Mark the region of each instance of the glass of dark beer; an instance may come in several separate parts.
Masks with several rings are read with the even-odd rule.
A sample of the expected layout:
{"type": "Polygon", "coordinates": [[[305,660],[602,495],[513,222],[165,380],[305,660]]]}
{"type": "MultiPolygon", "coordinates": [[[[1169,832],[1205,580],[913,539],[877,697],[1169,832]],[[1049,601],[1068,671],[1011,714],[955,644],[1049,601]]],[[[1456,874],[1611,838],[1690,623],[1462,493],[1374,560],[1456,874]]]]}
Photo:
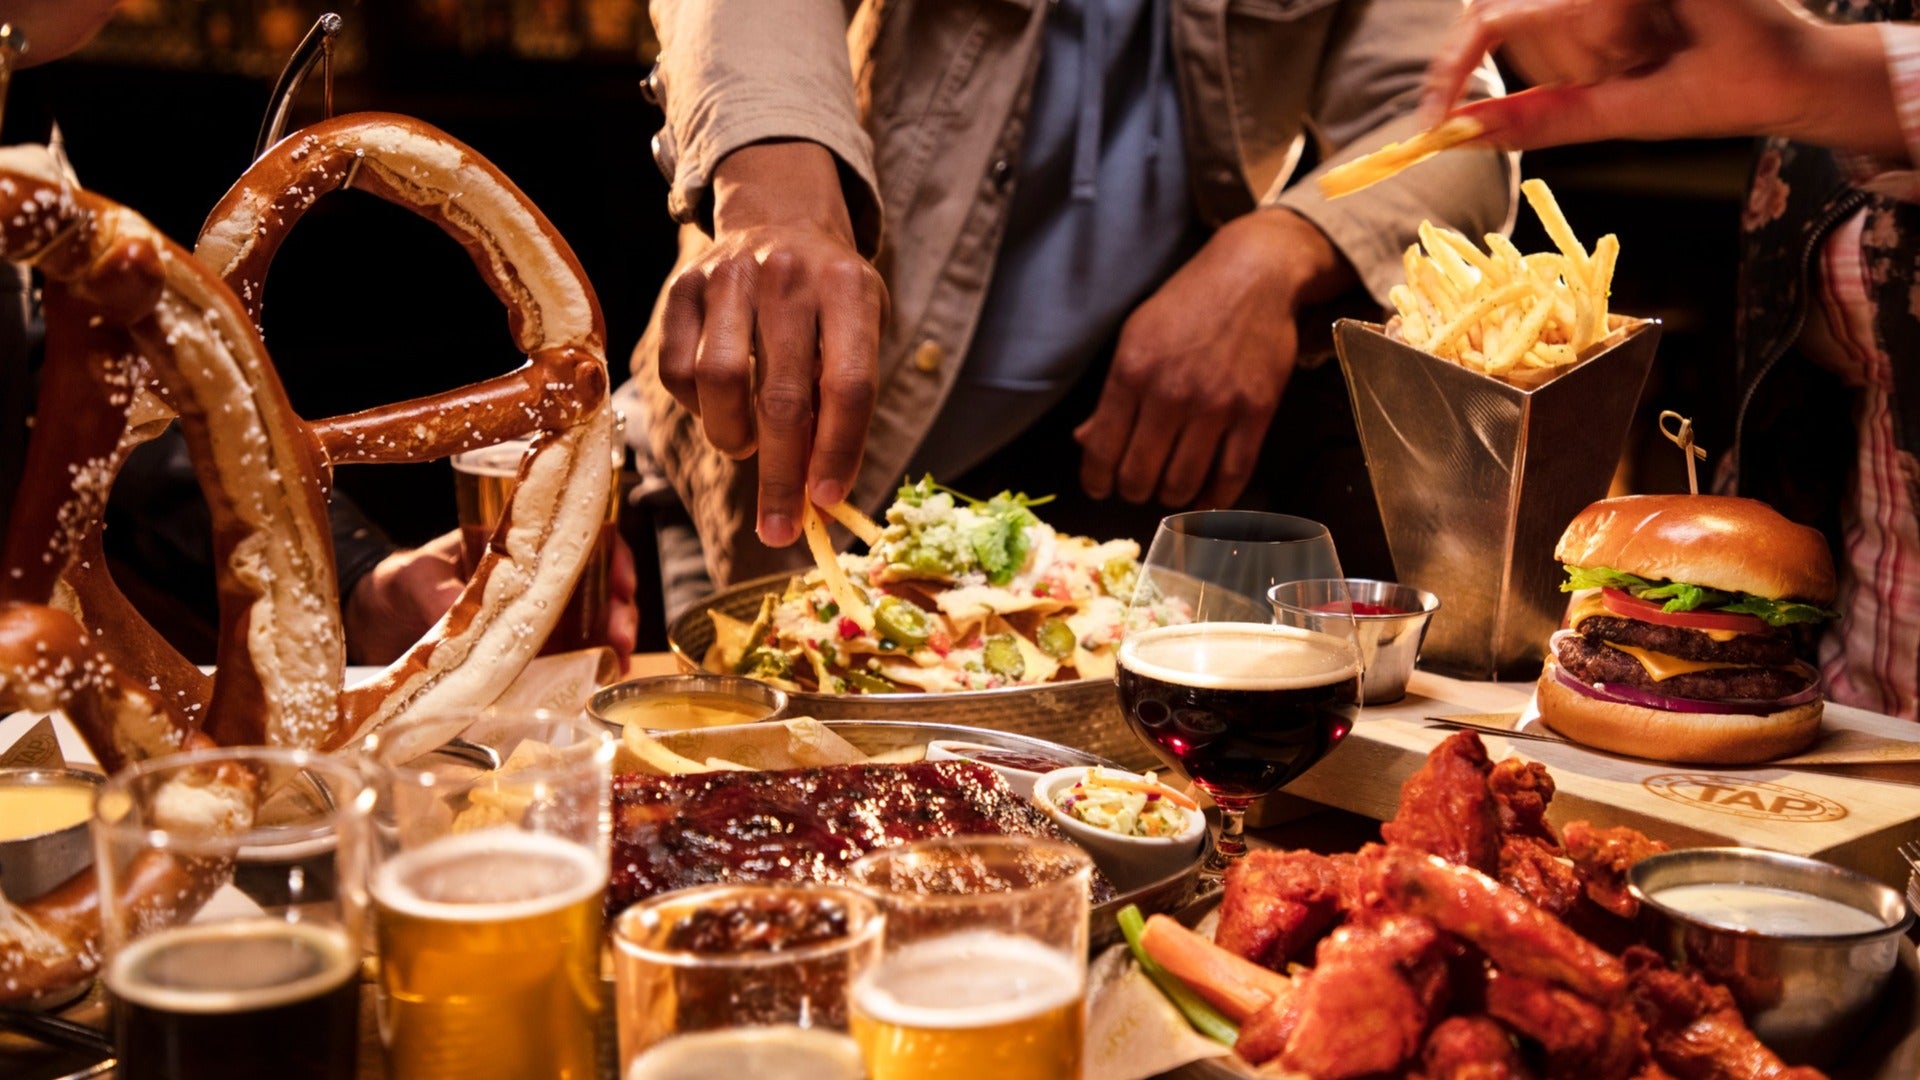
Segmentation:
{"type": "Polygon", "coordinates": [[[1243,816],[1254,800],[1279,790],[1325,756],[1350,730],[1360,705],[1361,655],[1349,604],[1287,626],[1274,624],[1266,593],[1274,584],[1306,578],[1343,579],[1332,539],[1324,525],[1298,517],[1249,511],[1199,511],[1164,518],[1143,564],[1132,601],[1116,674],[1122,708],[1132,726],[1165,762],[1207,793],[1221,810],[1221,829],[1203,872],[1216,877],[1244,853],[1243,816]]]}
{"type": "Polygon", "coordinates": [[[353,1080],[358,1054],[359,980],[369,802],[356,769],[339,758],[288,748],[246,747],[169,755],[132,766],[109,779],[96,800],[93,825],[105,958],[102,977],[112,999],[113,1031],[122,1080],[353,1080]]]}

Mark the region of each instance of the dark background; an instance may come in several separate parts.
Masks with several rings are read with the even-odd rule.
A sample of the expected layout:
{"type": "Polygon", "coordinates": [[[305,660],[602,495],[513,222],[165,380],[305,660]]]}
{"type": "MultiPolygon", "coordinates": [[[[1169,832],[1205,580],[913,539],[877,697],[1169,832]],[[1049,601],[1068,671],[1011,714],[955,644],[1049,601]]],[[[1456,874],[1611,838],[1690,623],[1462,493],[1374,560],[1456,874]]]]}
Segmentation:
{"type": "MultiPolygon", "coordinates": [[[[619,378],[673,257],[674,228],[648,144],[661,119],[639,90],[654,50],[640,0],[361,0],[331,7],[347,17],[334,83],[335,111],[377,109],[411,114],[439,126],[490,158],[539,205],[573,246],[599,294],[608,322],[610,360],[619,378]]],[[[248,163],[279,62],[322,6],[312,0],[132,0],[101,39],[77,57],[17,76],[14,101],[47,106],[61,125],[73,164],[86,185],[142,212],[175,239],[190,245],[204,216],[248,163]]],[[[347,192],[318,203],[279,254],[267,290],[265,334],[292,399],[304,416],[319,417],[444,389],[518,366],[502,312],[458,247],[430,225],[369,197],[347,192]]],[[[1667,328],[1624,470],[1632,490],[1685,490],[1683,460],[1652,431],[1652,417],[1665,407],[1692,415],[1710,452],[1730,439],[1734,258],[1749,147],[1747,143],[1606,144],[1528,154],[1524,173],[1547,179],[1583,241],[1616,231],[1622,244],[1613,309],[1663,319],[1667,328]]],[[[416,544],[453,526],[451,471],[441,464],[342,468],[338,480],[397,540],[416,544]]],[[[1523,202],[1514,239],[1524,251],[1552,247],[1523,202]]],[[[315,75],[292,119],[295,126],[321,116],[321,79],[315,75]]],[[[642,642],[658,645],[656,623],[642,642]]]]}

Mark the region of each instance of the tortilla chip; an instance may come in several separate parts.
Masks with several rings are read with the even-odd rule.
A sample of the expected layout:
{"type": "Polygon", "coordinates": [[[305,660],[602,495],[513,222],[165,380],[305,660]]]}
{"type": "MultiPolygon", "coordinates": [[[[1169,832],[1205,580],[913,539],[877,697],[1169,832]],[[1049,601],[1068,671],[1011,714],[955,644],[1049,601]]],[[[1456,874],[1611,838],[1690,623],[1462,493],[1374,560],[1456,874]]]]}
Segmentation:
{"type": "Polygon", "coordinates": [[[703,668],[718,673],[731,673],[752,642],[752,623],[738,619],[718,610],[709,610],[708,614],[714,630],[714,641],[702,660],[703,668]]]}
{"type": "Polygon", "coordinates": [[[1023,672],[1018,682],[1022,684],[1050,682],[1060,669],[1059,662],[1039,649],[1033,641],[1016,630],[1005,618],[994,616],[987,619],[987,632],[991,635],[1006,633],[1013,638],[1022,656],[1023,672]]]}
{"type": "Polygon", "coordinates": [[[1079,678],[1111,679],[1116,675],[1117,663],[1114,651],[1110,646],[1103,646],[1094,650],[1089,650],[1077,644],[1074,651],[1074,668],[1079,678]]]}

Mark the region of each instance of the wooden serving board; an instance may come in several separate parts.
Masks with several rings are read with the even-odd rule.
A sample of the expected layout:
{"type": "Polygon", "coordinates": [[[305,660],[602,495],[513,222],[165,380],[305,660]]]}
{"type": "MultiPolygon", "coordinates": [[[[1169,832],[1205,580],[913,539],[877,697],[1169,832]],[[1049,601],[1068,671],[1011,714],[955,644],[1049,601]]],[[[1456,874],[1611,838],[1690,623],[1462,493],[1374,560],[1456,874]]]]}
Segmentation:
{"type": "MultiPolygon", "coordinates": [[[[1906,886],[1909,869],[1896,850],[1901,842],[1920,835],[1920,765],[1875,766],[1875,778],[1861,777],[1853,767],[1802,765],[1731,767],[1681,765],[1617,756],[1562,742],[1483,734],[1490,755],[1496,760],[1515,754],[1547,765],[1558,787],[1549,817],[1557,824],[1584,819],[1603,826],[1628,825],[1675,846],[1745,845],[1814,857],[1856,869],[1901,890],[1906,886]]],[[[1475,683],[1415,672],[1406,699],[1393,705],[1363,710],[1352,732],[1326,759],[1286,788],[1288,794],[1384,820],[1394,815],[1401,784],[1453,730],[1430,723],[1426,717],[1523,712],[1531,700],[1532,683],[1475,683]]],[[[1889,739],[1920,747],[1920,725],[1831,703],[1823,720],[1837,744],[1889,739]]]]}

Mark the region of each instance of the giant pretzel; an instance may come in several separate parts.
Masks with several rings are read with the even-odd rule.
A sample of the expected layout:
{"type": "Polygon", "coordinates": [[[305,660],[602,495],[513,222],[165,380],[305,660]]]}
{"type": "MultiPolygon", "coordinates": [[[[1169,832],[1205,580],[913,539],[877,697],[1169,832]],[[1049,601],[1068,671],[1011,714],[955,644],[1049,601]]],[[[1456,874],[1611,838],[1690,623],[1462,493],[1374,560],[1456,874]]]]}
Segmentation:
{"type": "MultiPolygon", "coordinates": [[[[446,134],[404,117],[362,113],[323,122],[286,138],[251,167],[209,216],[195,258],[128,209],[72,185],[45,147],[0,149],[0,257],[43,273],[48,346],[26,471],[0,561],[0,710],[64,708],[106,769],[188,745],[267,743],[334,749],[408,713],[490,703],[524,667],[554,625],[602,524],[613,451],[601,312],[577,260],[543,215],[490,163],[446,134]],[[321,195],[351,186],[413,210],[460,241],[507,310],[511,334],[530,361],[515,372],[442,394],[310,423],[291,410],[256,327],[267,265],[289,230],[321,195]],[[334,464],[421,461],[528,435],[537,436],[504,516],[459,600],[423,640],[371,680],[345,688],[343,638],[325,501],[334,464]],[[107,575],[99,520],[112,479],[127,452],[178,416],[212,517],[220,620],[216,676],[202,675],[135,614],[107,575]]],[[[89,872],[20,909],[0,910],[0,1000],[32,996],[70,983],[97,964],[98,913],[89,872]]],[[[150,868],[156,917],[184,917],[211,891],[207,873],[171,863],[150,868]]]]}

